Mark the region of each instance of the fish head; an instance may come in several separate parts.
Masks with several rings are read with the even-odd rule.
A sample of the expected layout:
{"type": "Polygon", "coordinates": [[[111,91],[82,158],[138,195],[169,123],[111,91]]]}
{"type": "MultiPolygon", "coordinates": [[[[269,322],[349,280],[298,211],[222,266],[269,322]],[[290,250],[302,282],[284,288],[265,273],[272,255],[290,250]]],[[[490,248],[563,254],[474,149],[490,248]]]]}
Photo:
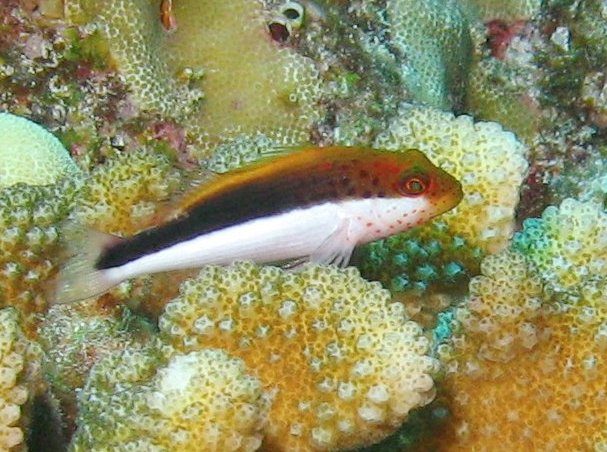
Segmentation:
{"type": "Polygon", "coordinates": [[[461,184],[451,175],[431,162],[423,153],[417,150],[408,150],[397,152],[375,150],[374,155],[367,160],[367,168],[373,172],[373,190],[364,191],[363,198],[369,198],[369,214],[365,217],[369,230],[364,239],[366,241],[374,240],[418,226],[458,205],[463,196],[461,184]]]}

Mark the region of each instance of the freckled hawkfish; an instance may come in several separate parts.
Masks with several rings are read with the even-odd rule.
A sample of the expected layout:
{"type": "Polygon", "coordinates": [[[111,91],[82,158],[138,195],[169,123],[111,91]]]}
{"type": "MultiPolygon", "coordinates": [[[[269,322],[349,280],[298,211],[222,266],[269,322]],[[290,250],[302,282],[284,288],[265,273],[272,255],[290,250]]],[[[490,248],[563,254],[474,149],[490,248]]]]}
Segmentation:
{"type": "Polygon", "coordinates": [[[461,186],[456,179],[430,162],[424,154],[416,150],[397,152],[363,148],[330,147],[326,148],[309,148],[267,158],[257,163],[229,173],[215,176],[210,182],[194,189],[183,197],[175,208],[177,213],[164,223],[125,239],[97,233],[84,244],[87,250],[73,258],[62,271],[59,279],[56,302],[76,301],[99,294],[127,279],[144,274],[199,267],[208,264],[228,264],[236,260],[250,260],[260,263],[301,263],[306,261],[347,266],[354,246],[389,236],[421,224],[457,205],[462,197],[461,186]]]}

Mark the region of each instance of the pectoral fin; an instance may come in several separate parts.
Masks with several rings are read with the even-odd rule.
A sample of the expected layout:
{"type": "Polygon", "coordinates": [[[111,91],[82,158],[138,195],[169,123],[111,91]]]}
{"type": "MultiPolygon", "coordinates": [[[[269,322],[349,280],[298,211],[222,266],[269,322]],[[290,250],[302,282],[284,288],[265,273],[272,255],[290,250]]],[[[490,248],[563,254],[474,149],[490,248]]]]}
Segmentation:
{"type": "Polygon", "coordinates": [[[346,219],[342,219],[337,227],[310,256],[309,261],[326,265],[335,265],[339,267],[344,267],[348,265],[351,256],[356,243],[349,238],[350,221],[346,219]]]}

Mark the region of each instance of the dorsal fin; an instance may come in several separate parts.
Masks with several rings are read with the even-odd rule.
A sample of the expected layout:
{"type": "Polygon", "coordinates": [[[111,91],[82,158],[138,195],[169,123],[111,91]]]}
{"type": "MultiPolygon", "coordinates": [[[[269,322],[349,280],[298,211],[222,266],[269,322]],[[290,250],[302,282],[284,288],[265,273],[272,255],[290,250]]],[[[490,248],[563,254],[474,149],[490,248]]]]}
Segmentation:
{"type": "Polygon", "coordinates": [[[187,186],[181,193],[173,206],[172,218],[187,212],[193,206],[200,203],[207,196],[213,191],[213,188],[218,187],[222,182],[226,182],[230,179],[239,179],[239,175],[244,178],[244,174],[265,166],[278,159],[303,152],[307,149],[313,149],[309,144],[308,146],[286,147],[275,147],[261,155],[259,159],[235,169],[221,174],[213,172],[209,170],[202,170],[199,176],[193,175],[187,186]]]}
{"type": "Polygon", "coordinates": [[[196,170],[192,170],[183,174],[182,177],[181,187],[170,195],[158,208],[153,219],[153,224],[161,224],[171,219],[177,218],[187,212],[186,206],[190,205],[193,200],[197,197],[201,189],[222,176],[209,170],[197,168],[196,170]]]}

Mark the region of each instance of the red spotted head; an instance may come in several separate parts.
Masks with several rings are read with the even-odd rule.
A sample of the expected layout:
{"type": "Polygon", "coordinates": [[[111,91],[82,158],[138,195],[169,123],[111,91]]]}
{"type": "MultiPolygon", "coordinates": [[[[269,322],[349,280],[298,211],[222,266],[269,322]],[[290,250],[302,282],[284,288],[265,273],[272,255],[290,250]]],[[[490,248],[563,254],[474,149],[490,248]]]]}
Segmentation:
{"type": "Polygon", "coordinates": [[[419,150],[389,151],[373,149],[345,148],[336,147],[329,150],[318,158],[316,168],[318,182],[313,191],[330,189],[351,211],[355,219],[367,229],[364,241],[370,241],[396,233],[421,224],[457,206],[463,197],[461,185],[454,177],[435,165],[419,150]]]}

